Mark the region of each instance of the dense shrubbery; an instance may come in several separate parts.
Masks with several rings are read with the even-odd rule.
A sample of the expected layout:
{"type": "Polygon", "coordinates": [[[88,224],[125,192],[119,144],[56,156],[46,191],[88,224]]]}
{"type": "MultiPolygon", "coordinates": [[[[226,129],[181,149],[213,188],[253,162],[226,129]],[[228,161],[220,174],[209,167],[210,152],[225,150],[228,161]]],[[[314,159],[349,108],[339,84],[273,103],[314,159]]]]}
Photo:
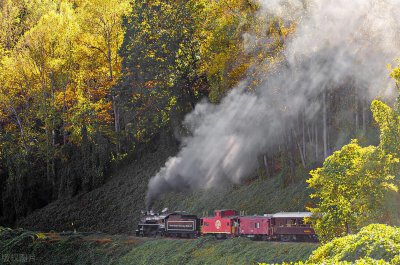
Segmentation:
{"type": "Polygon", "coordinates": [[[315,264],[338,264],[343,265],[352,264],[356,264],[360,265],[365,264],[376,264],[380,265],[389,264],[400,264],[400,228],[379,224],[372,224],[361,229],[359,233],[335,239],[323,245],[316,249],[305,263],[304,262],[290,263],[294,265],[315,264]]]}
{"type": "Polygon", "coordinates": [[[400,119],[396,111],[381,101],[374,100],[371,107],[375,119],[381,131],[379,145],[364,147],[360,146],[357,140],[352,140],[350,144],[346,145],[340,150],[327,157],[322,167],[311,171],[311,177],[307,181],[314,192],[310,197],[319,199],[316,207],[309,208],[318,218],[313,219],[314,227],[322,242],[326,242],[336,237],[358,232],[364,226],[373,223],[388,223],[387,217],[393,206],[385,207],[385,197],[393,198],[398,190],[398,182],[399,152],[398,140],[400,119]]]}

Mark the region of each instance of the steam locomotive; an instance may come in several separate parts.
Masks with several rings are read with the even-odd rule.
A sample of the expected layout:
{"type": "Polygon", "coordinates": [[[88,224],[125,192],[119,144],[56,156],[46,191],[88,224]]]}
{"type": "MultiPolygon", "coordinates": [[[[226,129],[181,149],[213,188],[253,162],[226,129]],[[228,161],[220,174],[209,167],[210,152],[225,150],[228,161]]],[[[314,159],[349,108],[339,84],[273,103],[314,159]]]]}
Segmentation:
{"type": "Polygon", "coordinates": [[[259,240],[302,241],[317,242],[317,237],[314,230],[310,225],[305,223],[305,218],[310,218],[313,214],[309,212],[283,212],[274,214],[270,214],[249,216],[241,215],[235,210],[228,209],[224,210],[215,210],[213,216],[200,218],[195,215],[189,214],[185,212],[177,212],[167,213],[167,209],[164,209],[160,215],[151,211],[144,214],[138,225],[136,232],[136,236],[149,237],[154,237],[158,236],[182,238],[195,238],[201,236],[214,236],[218,239],[232,238],[237,237],[246,237],[259,240]]]}

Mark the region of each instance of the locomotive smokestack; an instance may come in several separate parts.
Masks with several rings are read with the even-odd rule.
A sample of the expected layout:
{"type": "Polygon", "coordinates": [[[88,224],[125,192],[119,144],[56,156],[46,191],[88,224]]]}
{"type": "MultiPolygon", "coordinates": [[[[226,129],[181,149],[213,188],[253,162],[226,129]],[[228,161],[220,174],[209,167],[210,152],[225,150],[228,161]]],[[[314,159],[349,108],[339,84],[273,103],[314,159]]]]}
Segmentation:
{"type": "Polygon", "coordinates": [[[146,209],[147,213],[153,206],[153,202],[152,199],[147,199],[147,196],[146,198],[146,209]]]}
{"type": "MultiPolygon", "coordinates": [[[[351,80],[359,89],[359,94],[371,99],[389,92],[381,89],[393,88],[392,81],[388,79],[387,64],[392,62],[400,53],[399,38],[400,22],[399,24],[400,2],[393,0],[376,1],[372,0],[312,0],[308,1],[290,0],[265,0],[261,3],[260,18],[271,17],[280,17],[284,24],[289,25],[295,22],[299,22],[293,37],[285,39],[284,50],[281,54],[282,62],[274,65],[273,70],[269,59],[250,67],[251,75],[235,88],[217,106],[204,101],[196,106],[194,111],[186,117],[184,123],[193,133],[183,141],[184,145],[176,156],[169,158],[165,165],[149,182],[146,200],[148,208],[163,193],[171,191],[214,187],[228,181],[238,183],[257,167],[257,158],[268,150],[276,148],[283,140],[285,133],[294,128],[300,113],[305,113],[306,120],[312,120],[320,110],[319,96],[328,92],[330,88],[347,85],[346,80],[351,80]],[[260,85],[256,88],[248,89],[255,75],[260,85]],[[267,73],[262,69],[269,69],[267,73]]],[[[275,43],[274,37],[256,36],[249,32],[243,36],[246,53],[260,54],[256,49],[271,49],[268,44],[275,43]]],[[[270,27],[270,23],[266,23],[264,33],[270,27]]]]}

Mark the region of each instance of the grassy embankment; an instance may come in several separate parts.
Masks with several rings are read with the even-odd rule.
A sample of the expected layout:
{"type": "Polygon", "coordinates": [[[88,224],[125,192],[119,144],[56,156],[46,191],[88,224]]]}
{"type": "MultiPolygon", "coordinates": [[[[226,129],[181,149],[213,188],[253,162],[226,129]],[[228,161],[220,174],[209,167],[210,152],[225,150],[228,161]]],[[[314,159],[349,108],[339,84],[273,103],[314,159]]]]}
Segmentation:
{"type": "Polygon", "coordinates": [[[77,234],[62,236],[55,234],[43,234],[22,230],[0,229],[0,253],[3,263],[7,257],[18,258],[21,253],[31,260],[28,264],[52,264],[56,265],[67,264],[144,264],[148,265],[157,264],[257,264],[261,261],[271,263],[287,262],[306,259],[317,246],[317,244],[303,243],[256,242],[243,238],[223,240],[216,240],[212,238],[204,238],[191,240],[175,239],[145,239],[128,236],[113,236],[102,234],[85,235],[77,234]]]}

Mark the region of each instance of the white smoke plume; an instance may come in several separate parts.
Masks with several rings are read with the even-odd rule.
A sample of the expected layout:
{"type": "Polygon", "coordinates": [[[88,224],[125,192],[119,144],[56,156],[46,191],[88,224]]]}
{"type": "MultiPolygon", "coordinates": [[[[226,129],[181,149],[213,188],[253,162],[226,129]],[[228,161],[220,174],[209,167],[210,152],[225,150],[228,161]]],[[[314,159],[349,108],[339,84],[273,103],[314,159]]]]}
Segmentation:
{"type": "MultiPolygon", "coordinates": [[[[394,59],[400,57],[400,0],[316,0],[312,1],[288,0],[262,0],[260,15],[274,15],[284,19],[296,19],[299,23],[293,37],[286,41],[286,47],[284,51],[285,61],[273,74],[256,73],[265,80],[256,89],[250,92],[247,88],[250,80],[245,80],[225,97],[219,105],[214,105],[204,101],[198,104],[193,112],[186,117],[185,123],[192,131],[191,136],[187,137],[179,153],[174,157],[169,158],[165,165],[150,181],[148,186],[147,201],[148,206],[161,195],[166,192],[190,189],[206,189],[227,181],[239,183],[241,179],[252,172],[257,165],[257,158],[282,140],[282,135],[290,128],[300,112],[304,111],[311,118],[319,109],[319,104],[312,99],[333,87],[343,85],[349,80],[358,86],[363,96],[370,98],[390,93],[394,83],[389,78],[388,64],[394,63],[394,59]]],[[[247,42],[256,42],[256,36],[246,35],[247,42]]]]}

